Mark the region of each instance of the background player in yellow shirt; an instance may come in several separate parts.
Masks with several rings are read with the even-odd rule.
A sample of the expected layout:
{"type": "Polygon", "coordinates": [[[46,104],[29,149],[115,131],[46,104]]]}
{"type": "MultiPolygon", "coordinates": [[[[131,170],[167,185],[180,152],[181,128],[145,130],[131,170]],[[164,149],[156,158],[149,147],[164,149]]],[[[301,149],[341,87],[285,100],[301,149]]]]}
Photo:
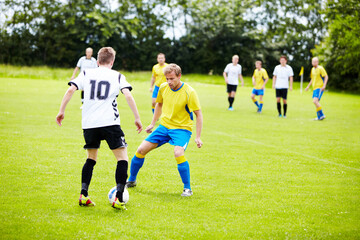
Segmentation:
{"type": "Polygon", "coordinates": [[[313,67],[311,71],[311,79],[308,85],[305,90],[306,91],[310,90],[309,89],[310,85],[312,85],[313,89],[313,94],[312,99],[313,97],[313,102],[315,105],[317,113],[317,118],[313,119],[316,120],[323,120],[325,117],[324,113],[323,115],[322,107],[319,102],[326,87],[328,81],[328,77],[327,73],[323,67],[318,65],[319,64],[319,60],[316,56],[312,59],[312,63],[313,67]]]}
{"type": "Polygon", "coordinates": [[[169,64],[165,63],[165,54],[163,53],[159,53],[157,56],[157,58],[158,64],[154,65],[152,69],[152,74],[150,92],[154,93],[152,95],[152,112],[154,113],[155,106],[156,102],[156,99],[158,94],[159,88],[162,83],[166,82],[166,79],[163,72],[164,67],[168,65],[169,64]],[[154,85],[154,83],[155,84],[155,88],[154,85]]]}
{"type": "Polygon", "coordinates": [[[195,141],[199,149],[203,144],[200,138],[202,128],[203,120],[202,114],[198,97],[194,89],[180,80],[181,76],[181,68],[175,64],[170,64],[163,69],[167,82],[162,84],[157,97],[155,110],[151,124],[146,128],[146,132],[151,133],[140,145],[131,161],[130,176],[127,183],[127,187],[135,187],[137,175],[144,162],[145,155],[152,150],[166,143],[169,143],[174,146],[174,155],[178,165],[178,170],[181,178],[184,185],[184,189],[181,195],[186,197],[193,195],[190,185],[190,171],[189,164],[184,155],[186,149],[192,134],[193,116],[193,112],[196,116],[196,136],[195,141]],[[152,132],[153,127],[161,115],[160,125],[152,132]]]}
{"type": "Polygon", "coordinates": [[[263,67],[262,69],[262,62],[260,61],[256,61],[255,64],[256,68],[252,77],[252,82],[254,86],[254,87],[252,91],[251,97],[253,101],[258,108],[257,112],[260,113],[262,112],[263,102],[263,97],[265,89],[265,86],[269,79],[267,72],[263,67]],[[258,94],[259,96],[259,97],[260,105],[255,98],[258,94]]]}

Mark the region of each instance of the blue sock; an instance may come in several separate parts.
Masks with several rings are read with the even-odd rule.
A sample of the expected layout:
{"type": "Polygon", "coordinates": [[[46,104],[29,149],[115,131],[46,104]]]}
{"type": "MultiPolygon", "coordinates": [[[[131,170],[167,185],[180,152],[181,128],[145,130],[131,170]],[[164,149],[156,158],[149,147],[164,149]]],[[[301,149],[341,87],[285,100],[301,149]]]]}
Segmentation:
{"type": "Polygon", "coordinates": [[[130,172],[130,176],[128,180],[129,181],[135,181],[138,173],[140,169],[143,165],[144,161],[144,158],[140,158],[135,155],[139,154],[137,152],[132,159],[131,162],[130,172]]]}
{"type": "Polygon", "coordinates": [[[191,191],[190,182],[190,170],[188,161],[186,161],[178,165],[178,170],[181,177],[182,181],[184,184],[184,188],[190,189],[191,191]]]}
{"type": "Polygon", "coordinates": [[[262,111],[263,103],[264,102],[260,102],[259,110],[262,111]]]}
{"type": "Polygon", "coordinates": [[[258,101],[254,99],[253,101],[255,105],[259,108],[259,106],[258,101]]]}

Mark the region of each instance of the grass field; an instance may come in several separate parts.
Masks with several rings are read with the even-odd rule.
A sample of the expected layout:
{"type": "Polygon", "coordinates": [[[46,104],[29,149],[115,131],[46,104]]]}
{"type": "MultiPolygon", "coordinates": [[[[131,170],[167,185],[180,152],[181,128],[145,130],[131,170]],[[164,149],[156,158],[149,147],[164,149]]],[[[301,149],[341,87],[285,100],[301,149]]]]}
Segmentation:
{"type": "MultiPolygon", "coordinates": [[[[89,192],[97,206],[93,208],[82,208],[77,205],[80,188],[81,169],[86,159],[86,153],[82,148],[84,143],[81,127],[80,94],[76,93],[68,106],[62,128],[56,126],[55,119],[62,98],[66,90],[68,78],[72,74],[72,69],[20,68],[1,65],[0,70],[0,134],[1,140],[0,167],[0,239],[360,239],[360,96],[326,92],[321,101],[327,119],[323,121],[311,121],[316,116],[310,92],[299,93],[298,84],[288,96],[288,119],[278,119],[277,115],[274,90],[266,89],[263,113],[259,115],[249,96],[251,91],[250,80],[246,77],[246,87],[238,89],[233,112],[227,111],[227,100],[222,78],[217,76],[193,75],[184,75],[183,79],[197,90],[204,115],[203,148],[197,150],[193,137],[186,152],[191,168],[191,176],[194,195],[189,198],[181,198],[182,185],[170,144],[147,154],[145,163],[138,176],[138,187],[129,190],[130,198],[126,212],[120,212],[111,208],[106,195],[115,184],[114,174],[116,162],[106,143],[102,143],[89,192]]],[[[124,74],[134,88],[133,93],[139,109],[144,127],[148,125],[152,117],[149,88],[150,72],[124,74]]],[[[129,146],[128,151],[130,159],[147,133],[136,134],[133,117],[121,94],[118,100],[122,126],[129,146]]]]}

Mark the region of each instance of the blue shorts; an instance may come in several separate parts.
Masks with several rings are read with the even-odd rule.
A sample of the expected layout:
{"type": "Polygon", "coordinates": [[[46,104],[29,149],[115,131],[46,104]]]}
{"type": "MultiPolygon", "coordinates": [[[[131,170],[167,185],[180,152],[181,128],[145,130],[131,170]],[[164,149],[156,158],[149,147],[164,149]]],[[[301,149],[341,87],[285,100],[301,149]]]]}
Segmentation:
{"type": "Polygon", "coordinates": [[[155,86],[153,91],[152,98],[157,98],[159,90],[159,87],[157,86],[155,86]]]}
{"type": "Polygon", "coordinates": [[[252,91],[252,94],[257,95],[264,95],[264,89],[255,89],[255,87],[252,91]]]}
{"type": "Polygon", "coordinates": [[[322,96],[324,91],[320,91],[322,90],[319,88],[314,90],[313,89],[313,94],[312,98],[316,98],[315,97],[319,99],[319,102],[322,96]]]}
{"type": "Polygon", "coordinates": [[[164,125],[159,125],[145,140],[152,143],[157,143],[159,147],[165,143],[169,143],[174,146],[180,146],[184,148],[186,150],[188,144],[190,140],[192,133],[191,131],[183,129],[169,129],[163,126],[164,125]]]}

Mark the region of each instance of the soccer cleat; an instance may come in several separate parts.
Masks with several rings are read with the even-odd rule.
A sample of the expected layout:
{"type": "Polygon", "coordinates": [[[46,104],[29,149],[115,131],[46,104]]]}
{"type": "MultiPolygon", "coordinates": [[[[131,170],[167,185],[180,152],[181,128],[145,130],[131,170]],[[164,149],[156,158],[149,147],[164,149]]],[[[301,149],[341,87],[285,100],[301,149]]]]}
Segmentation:
{"type": "MultiPolygon", "coordinates": [[[[280,118],[283,116],[280,114],[277,116],[280,118]]],[[[285,117],[285,116],[284,115],[284,117],[285,117]]]]}
{"type": "Polygon", "coordinates": [[[130,181],[126,182],[126,187],[129,188],[135,187],[137,184],[137,182],[135,181],[130,181]]]}
{"type": "Polygon", "coordinates": [[[321,116],[318,120],[324,120],[325,119],[325,115],[321,116]]]}
{"type": "Polygon", "coordinates": [[[85,206],[90,207],[95,206],[95,203],[91,201],[92,200],[88,197],[86,197],[82,194],[80,194],[79,203],[80,206],[85,206]]]}
{"type": "Polygon", "coordinates": [[[183,191],[184,192],[180,195],[184,197],[188,197],[194,194],[193,193],[190,189],[185,188],[183,191]]]}
{"type": "Polygon", "coordinates": [[[287,118],[286,114],[285,116],[284,114],[283,118],[287,118]]]}
{"type": "Polygon", "coordinates": [[[229,107],[228,109],[229,111],[233,111],[234,110],[233,107],[229,107]]]}
{"type": "Polygon", "coordinates": [[[120,202],[117,197],[116,199],[115,197],[115,201],[112,203],[112,207],[116,209],[123,210],[127,210],[127,207],[126,209],[125,204],[124,202],[120,202]]]}

